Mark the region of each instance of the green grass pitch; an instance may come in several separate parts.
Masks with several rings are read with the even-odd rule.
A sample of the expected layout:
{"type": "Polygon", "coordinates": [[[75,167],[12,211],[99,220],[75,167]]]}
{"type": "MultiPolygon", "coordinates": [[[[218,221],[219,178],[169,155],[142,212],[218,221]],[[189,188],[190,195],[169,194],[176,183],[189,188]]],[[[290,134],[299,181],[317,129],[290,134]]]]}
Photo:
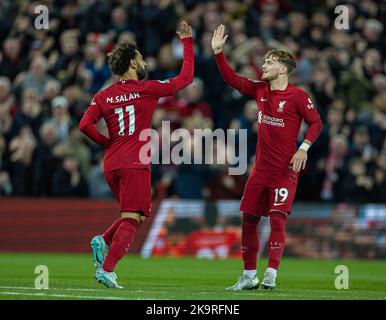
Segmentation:
{"type": "MultiPolygon", "coordinates": [[[[288,258],[283,259],[277,281],[277,290],[269,291],[261,289],[249,291],[233,292],[224,291],[225,287],[232,285],[240,274],[242,269],[242,263],[239,259],[219,260],[199,260],[192,258],[157,258],[143,259],[139,256],[127,255],[116,268],[119,283],[125,288],[121,290],[105,288],[94,280],[95,269],[91,261],[91,254],[44,254],[0,253],[0,300],[7,299],[67,299],[156,299],[189,300],[248,300],[281,299],[292,300],[329,299],[386,299],[386,261],[348,260],[308,260],[288,258]],[[49,271],[49,289],[35,290],[35,269],[36,265],[46,265],[49,271]],[[334,268],[338,265],[346,265],[349,271],[349,289],[337,290],[334,285],[337,275],[334,268]]],[[[259,278],[261,281],[267,262],[265,258],[259,261],[259,278]]]]}

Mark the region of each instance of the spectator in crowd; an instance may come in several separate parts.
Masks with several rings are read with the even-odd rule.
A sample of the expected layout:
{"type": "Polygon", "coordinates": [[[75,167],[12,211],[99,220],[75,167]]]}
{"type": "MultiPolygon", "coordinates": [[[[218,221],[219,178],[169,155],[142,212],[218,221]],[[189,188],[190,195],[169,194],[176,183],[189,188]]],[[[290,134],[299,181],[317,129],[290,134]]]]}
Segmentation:
{"type": "Polygon", "coordinates": [[[67,151],[75,156],[79,160],[80,169],[84,177],[88,177],[90,169],[91,159],[91,154],[90,150],[84,142],[85,138],[83,134],[80,131],[78,126],[75,125],[70,128],[69,134],[69,138],[67,146],[67,151]]]}
{"type": "Polygon", "coordinates": [[[34,89],[40,97],[42,95],[46,84],[49,80],[53,80],[52,76],[48,75],[46,67],[48,62],[44,56],[35,56],[31,62],[29,70],[26,72],[19,74],[15,80],[15,85],[18,86],[20,91],[23,92],[27,89],[34,89]]]}
{"type": "Polygon", "coordinates": [[[88,184],[89,188],[89,194],[91,198],[99,199],[112,198],[112,194],[104,176],[103,169],[103,155],[98,153],[96,157],[97,163],[93,166],[92,166],[90,171],[88,184]]]}
{"type": "Polygon", "coordinates": [[[247,156],[248,158],[254,155],[256,150],[257,138],[258,114],[258,108],[255,100],[248,100],[244,106],[244,112],[240,115],[238,119],[233,120],[230,125],[230,129],[234,129],[236,130],[243,129],[247,130],[247,156]]]}
{"type": "Polygon", "coordinates": [[[0,77],[0,106],[1,110],[0,112],[5,113],[7,113],[13,115],[17,112],[17,108],[15,96],[12,94],[11,89],[11,83],[8,77],[0,77]]]}
{"type": "Polygon", "coordinates": [[[52,117],[50,120],[56,127],[58,138],[60,143],[64,143],[64,144],[68,142],[70,128],[73,123],[68,109],[69,105],[67,98],[63,96],[58,96],[53,99],[51,103],[51,107],[52,117]]]}
{"type": "Polygon", "coordinates": [[[77,84],[66,87],[63,91],[63,96],[67,99],[69,107],[68,108],[70,116],[74,123],[77,123],[81,118],[92,96],[91,94],[85,94],[83,88],[77,84]]]}
{"type": "Polygon", "coordinates": [[[74,155],[69,154],[64,157],[61,167],[60,166],[56,171],[53,178],[53,196],[84,197],[88,195],[88,186],[86,181],[80,170],[79,161],[74,155]]]}
{"type": "Polygon", "coordinates": [[[191,84],[182,90],[179,94],[180,98],[177,102],[178,106],[179,106],[180,112],[183,118],[191,116],[199,112],[203,117],[207,117],[212,118],[212,112],[210,107],[203,99],[204,84],[202,80],[196,77],[191,84]]]}
{"type": "Polygon", "coordinates": [[[44,86],[42,98],[42,105],[44,117],[46,118],[50,117],[51,113],[51,103],[53,99],[61,94],[61,87],[60,82],[54,79],[51,79],[46,82],[44,86]]]}
{"type": "Polygon", "coordinates": [[[386,187],[386,138],[385,138],[382,151],[381,152],[377,160],[376,161],[376,166],[374,172],[374,187],[372,200],[375,202],[382,203],[386,203],[386,191],[385,193],[386,187]]]}
{"type": "Polygon", "coordinates": [[[26,59],[25,55],[22,55],[20,51],[21,49],[20,39],[16,37],[8,37],[3,43],[3,50],[0,54],[0,75],[8,77],[12,82],[15,78],[23,69],[25,67],[26,59]]]}
{"type": "Polygon", "coordinates": [[[367,165],[374,161],[377,154],[376,149],[371,145],[370,140],[370,136],[368,130],[365,126],[359,126],[354,129],[350,154],[351,157],[360,157],[366,166],[367,165]]]}
{"type": "Polygon", "coordinates": [[[10,164],[9,169],[11,180],[13,187],[13,194],[21,196],[33,195],[35,194],[34,185],[34,178],[35,174],[34,165],[34,151],[36,147],[36,139],[30,126],[25,125],[20,128],[19,134],[12,139],[9,144],[10,160],[10,164]]]}
{"type": "Polygon", "coordinates": [[[321,187],[322,187],[320,196],[322,200],[329,201],[336,200],[334,194],[334,187],[338,181],[338,170],[343,167],[344,163],[348,154],[349,147],[347,139],[343,134],[339,134],[332,136],[329,146],[329,152],[326,158],[320,160],[318,169],[322,171],[322,182],[321,187]]]}
{"type": "Polygon", "coordinates": [[[78,66],[81,60],[79,49],[78,31],[70,29],[63,32],[60,36],[60,49],[61,55],[55,50],[50,57],[51,63],[53,66],[51,70],[56,75],[56,79],[60,82],[63,87],[65,87],[75,82],[77,79],[76,77],[78,66]]]}
{"type": "Polygon", "coordinates": [[[348,164],[348,168],[347,172],[341,173],[339,177],[339,182],[337,182],[338,187],[337,187],[335,192],[337,200],[344,202],[366,202],[367,199],[371,199],[371,191],[373,188],[374,182],[372,177],[368,175],[365,161],[361,158],[351,158],[348,164]]]}
{"type": "Polygon", "coordinates": [[[9,142],[11,138],[15,136],[17,132],[16,131],[14,124],[14,120],[11,114],[2,108],[0,108],[0,131],[4,136],[7,142],[9,142]]]}
{"type": "Polygon", "coordinates": [[[32,130],[35,136],[37,136],[41,125],[44,119],[43,116],[42,107],[39,95],[35,88],[27,88],[23,91],[20,112],[17,113],[14,118],[14,123],[16,131],[18,131],[24,126],[28,125],[32,130]]]}
{"type": "Polygon", "coordinates": [[[60,159],[54,156],[54,152],[53,151],[59,140],[58,135],[57,129],[55,123],[46,120],[42,125],[40,129],[40,133],[35,155],[36,175],[36,179],[35,181],[38,194],[44,196],[52,196],[53,182],[53,177],[57,167],[60,163],[60,159]]]}
{"type": "Polygon", "coordinates": [[[232,155],[235,155],[235,151],[236,147],[229,143],[227,144],[223,141],[216,139],[213,146],[213,163],[209,165],[209,169],[211,170],[213,178],[209,179],[207,193],[205,196],[209,201],[213,200],[228,199],[238,199],[242,197],[247,177],[246,175],[230,175],[229,170],[231,166],[229,162],[233,162],[232,155]]]}
{"type": "MultiPolygon", "coordinates": [[[[39,178],[44,167],[53,172],[63,172],[62,162],[68,152],[75,153],[80,170],[85,181],[91,180],[90,166],[98,167],[101,148],[88,140],[81,139],[78,132],[71,129],[76,126],[95,92],[117,80],[110,74],[106,65],[107,55],[118,41],[125,39],[135,40],[143,50],[150,76],[162,80],[175,76],[182,62],[181,47],[175,35],[175,27],[181,18],[187,19],[196,30],[195,41],[196,81],[180,95],[159,100],[159,108],[155,114],[154,128],[159,132],[162,121],[170,120],[172,130],[179,128],[248,129],[248,166],[251,167],[255,150],[258,107],[223,83],[211,51],[211,36],[216,25],[224,23],[232,40],[227,42],[224,49],[230,63],[239,74],[253,80],[260,80],[262,58],[269,48],[288,49],[297,59],[298,71],[293,74],[290,81],[303,88],[310,94],[325,123],[325,130],[310,151],[305,174],[300,176],[305,192],[298,191],[297,201],[353,201],[358,190],[341,195],[340,187],[366,188],[361,195],[365,202],[385,203],[383,154],[386,130],[386,40],[384,29],[386,9],[374,0],[368,0],[363,3],[352,1],[348,5],[350,12],[349,30],[337,30],[330,14],[336,6],[336,1],[303,3],[289,0],[271,1],[178,1],[172,0],[120,1],[112,2],[97,0],[93,1],[59,1],[46,3],[50,11],[50,29],[46,31],[35,29],[29,16],[38,3],[22,2],[3,7],[0,32],[0,134],[4,142],[1,164],[2,182],[9,181],[13,188],[7,188],[7,195],[56,195],[58,179],[39,178]],[[363,164],[365,173],[358,180],[355,173],[363,172],[363,164]],[[360,185],[348,182],[360,180],[360,185]]],[[[231,196],[232,179],[222,178],[224,168],[201,165],[162,165],[153,165],[152,183],[156,191],[164,188],[166,196],[200,198],[209,196],[208,191],[217,183],[223,182],[224,196],[231,196]]],[[[97,127],[106,129],[101,121],[97,127]]]]}
{"type": "Polygon", "coordinates": [[[118,33],[122,32],[130,28],[129,25],[127,12],[125,7],[121,6],[114,8],[111,13],[111,29],[118,33]]]}
{"type": "Polygon", "coordinates": [[[9,170],[9,165],[5,156],[7,150],[6,149],[6,142],[4,137],[0,132],[0,195],[11,195],[13,191],[12,184],[10,179],[9,170]]]}
{"type": "Polygon", "coordinates": [[[105,53],[100,50],[95,44],[88,44],[85,49],[85,63],[84,68],[91,73],[92,81],[90,92],[94,94],[99,91],[104,84],[110,77],[110,70],[108,66],[106,61],[106,57],[105,53]]]}

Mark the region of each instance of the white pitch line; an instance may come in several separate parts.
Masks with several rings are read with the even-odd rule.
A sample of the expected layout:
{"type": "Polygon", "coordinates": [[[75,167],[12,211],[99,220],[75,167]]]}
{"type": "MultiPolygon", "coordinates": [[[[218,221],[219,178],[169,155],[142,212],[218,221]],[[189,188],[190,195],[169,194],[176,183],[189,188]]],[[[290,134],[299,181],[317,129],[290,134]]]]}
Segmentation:
{"type": "Polygon", "coordinates": [[[92,296],[72,295],[62,294],[56,294],[38,293],[18,292],[0,292],[1,295],[11,295],[32,296],[48,297],[69,298],[73,298],[88,299],[99,300],[97,299],[110,300],[127,300],[126,298],[118,297],[112,297],[106,296],[102,297],[92,296]]]}
{"type": "MultiPolygon", "coordinates": [[[[16,292],[0,291],[0,295],[12,295],[27,296],[46,297],[69,298],[81,299],[104,300],[159,300],[159,298],[141,298],[133,299],[120,297],[108,296],[93,296],[81,295],[59,294],[55,294],[39,292],[40,293],[20,292],[16,292]]],[[[246,295],[249,296],[261,296],[265,294],[257,293],[255,294],[246,294],[234,295],[234,297],[238,296],[241,297],[246,295]]],[[[275,297],[276,296],[286,297],[290,299],[292,295],[283,294],[279,294],[275,293],[275,297]]],[[[306,295],[296,295],[296,298],[302,297],[303,298],[310,298],[306,295]]],[[[135,292],[156,292],[154,291],[149,291],[139,290],[135,292]]],[[[332,298],[329,296],[325,296],[323,295],[318,298],[332,298]]],[[[210,294],[214,294],[207,292],[200,292],[200,294],[210,294]]],[[[356,297],[356,299],[366,299],[365,297],[359,298],[361,297],[356,297]]],[[[163,297],[161,300],[165,300],[163,297]]]]}
{"type": "MultiPolygon", "coordinates": [[[[96,289],[74,288],[58,288],[40,289],[36,289],[32,287],[28,287],[8,286],[0,286],[0,289],[24,290],[36,290],[43,291],[47,290],[74,291],[78,291],[83,292],[81,291],[90,292],[105,292],[109,290],[108,288],[104,289],[96,289]]],[[[149,293],[170,294],[171,292],[172,291],[158,290],[131,290],[128,292],[133,293],[149,293]]],[[[250,296],[263,295],[262,293],[252,293],[240,292],[241,294],[240,295],[250,296]]],[[[209,295],[218,294],[219,292],[214,291],[212,292],[197,292],[197,294],[209,295]]],[[[222,294],[227,295],[227,292],[222,294]]]]}
{"type": "MultiPolygon", "coordinates": [[[[14,286],[0,286],[0,289],[26,290],[53,290],[68,291],[101,292],[106,292],[109,288],[103,289],[98,289],[76,288],[58,288],[40,289],[36,289],[32,287],[14,286]]],[[[152,293],[165,294],[169,294],[173,291],[157,290],[128,290],[132,293],[152,293]]],[[[236,296],[262,296],[266,293],[252,292],[254,293],[244,292],[236,292],[236,296]]],[[[205,295],[222,294],[226,296],[231,295],[225,292],[220,292],[215,291],[209,292],[202,291],[204,292],[196,292],[194,293],[205,295]]],[[[287,296],[287,294],[280,294],[276,293],[275,296],[287,296]]]]}
{"type": "MultiPolygon", "coordinates": [[[[14,286],[0,286],[0,289],[23,290],[38,290],[41,292],[37,293],[34,293],[34,295],[46,295],[42,291],[49,290],[72,291],[87,292],[105,292],[109,291],[111,292],[108,288],[104,289],[73,288],[62,288],[36,289],[32,287],[14,286]]],[[[318,296],[320,298],[331,298],[331,296],[327,294],[322,294],[323,290],[306,290],[308,289],[300,290],[293,289],[288,293],[284,293],[274,292],[274,297],[287,297],[291,299],[294,295],[298,298],[309,298],[309,295],[303,293],[316,293],[321,292],[318,296]]],[[[233,297],[252,296],[260,297],[258,296],[265,296],[268,294],[265,292],[238,292],[233,294],[229,293],[215,291],[207,292],[203,291],[201,292],[193,292],[193,294],[204,295],[209,295],[222,294],[225,296],[233,297]]],[[[134,293],[169,294],[173,291],[158,290],[129,290],[129,293],[134,293]]],[[[107,297],[114,299],[126,299],[121,297],[107,297]]],[[[355,297],[361,299],[365,299],[368,297],[355,297]]],[[[92,297],[89,298],[98,299],[98,296],[92,297]]],[[[156,300],[156,299],[145,298],[145,299],[156,300]]],[[[88,297],[86,296],[78,296],[81,297],[88,297]]],[[[3,292],[0,291],[0,293],[5,293],[3,292]]]]}
{"type": "MultiPolygon", "coordinates": [[[[41,289],[44,290],[54,290],[73,291],[77,291],[94,292],[98,292],[105,291],[108,289],[95,289],[77,288],[51,288],[47,289],[41,289]]],[[[9,286],[0,286],[0,289],[4,289],[27,290],[40,290],[32,287],[27,287],[9,286]]]]}
{"type": "MultiPolygon", "coordinates": [[[[105,289],[98,289],[76,288],[57,288],[41,289],[37,289],[32,287],[14,286],[0,286],[0,289],[26,290],[46,290],[75,291],[96,292],[105,292],[110,289],[107,288],[105,289]]],[[[173,291],[159,290],[129,290],[130,292],[135,293],[155,293],[168,294],[172,292],[173,291]]],[[[210,292],[196,292],[199,294],[210,295],[217,294],[220,292],[214,291],[210,292]]],[[[255,293],[239,292],[243,295],[262,295],[262,293],[255,293]]],[[[227,294],[224,291],[223,295],[227,294]]]]}

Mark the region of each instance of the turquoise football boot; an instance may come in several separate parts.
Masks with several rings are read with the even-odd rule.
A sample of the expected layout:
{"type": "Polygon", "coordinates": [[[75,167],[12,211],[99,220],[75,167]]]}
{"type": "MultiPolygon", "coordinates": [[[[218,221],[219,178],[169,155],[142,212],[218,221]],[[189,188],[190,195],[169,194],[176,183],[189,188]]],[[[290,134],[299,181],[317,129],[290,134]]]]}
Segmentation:
{"type": "Polygon", "coordinates": [[[95,267],[101,267],[108,253],[108,246],[105,241],[103,237],[100,235],[96,235],[91,241],[91,245],[93,256],[93,262],[95,267]]]}

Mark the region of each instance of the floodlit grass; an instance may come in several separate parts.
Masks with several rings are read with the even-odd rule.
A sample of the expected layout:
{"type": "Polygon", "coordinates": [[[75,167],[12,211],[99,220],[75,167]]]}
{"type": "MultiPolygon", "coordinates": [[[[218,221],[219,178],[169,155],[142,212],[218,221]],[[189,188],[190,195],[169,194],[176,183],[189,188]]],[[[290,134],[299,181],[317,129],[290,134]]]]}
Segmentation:
{"type": "MultiPolygon", "coordinates": [[[[270,300],[283,299],[287,300],[386,299],[386,261],[346,260],[309,260],[284,258],[278,274],[276,291],[269,291],[261,289],[249,291],[233,292],[225,291],[226,287],[233,285],[241,273],[242,265],[241,260],[200,260],[192,258],[157,258],[143,259],[138,256],[128,255],[118,265],[116,269],[119,284],[123,286],[122,290],[105,288],[94,280],[95,269],[92,263],[91,254],[44,254],[0,253],[0,299],[139,299],[206,300],[270,300]],[[39,275],[34,273],[36,265],[46,265],[49,270],[49,290],[35,290],[35,278],[39,275]],[[334,285],[337,275],[334,271],[337,265],[346,265],[349,270],[349,290],[337,290],[334,285]]],[[[262,280],[267,261],[263,258],[259,263],[259,279],[262,280]]]]}

